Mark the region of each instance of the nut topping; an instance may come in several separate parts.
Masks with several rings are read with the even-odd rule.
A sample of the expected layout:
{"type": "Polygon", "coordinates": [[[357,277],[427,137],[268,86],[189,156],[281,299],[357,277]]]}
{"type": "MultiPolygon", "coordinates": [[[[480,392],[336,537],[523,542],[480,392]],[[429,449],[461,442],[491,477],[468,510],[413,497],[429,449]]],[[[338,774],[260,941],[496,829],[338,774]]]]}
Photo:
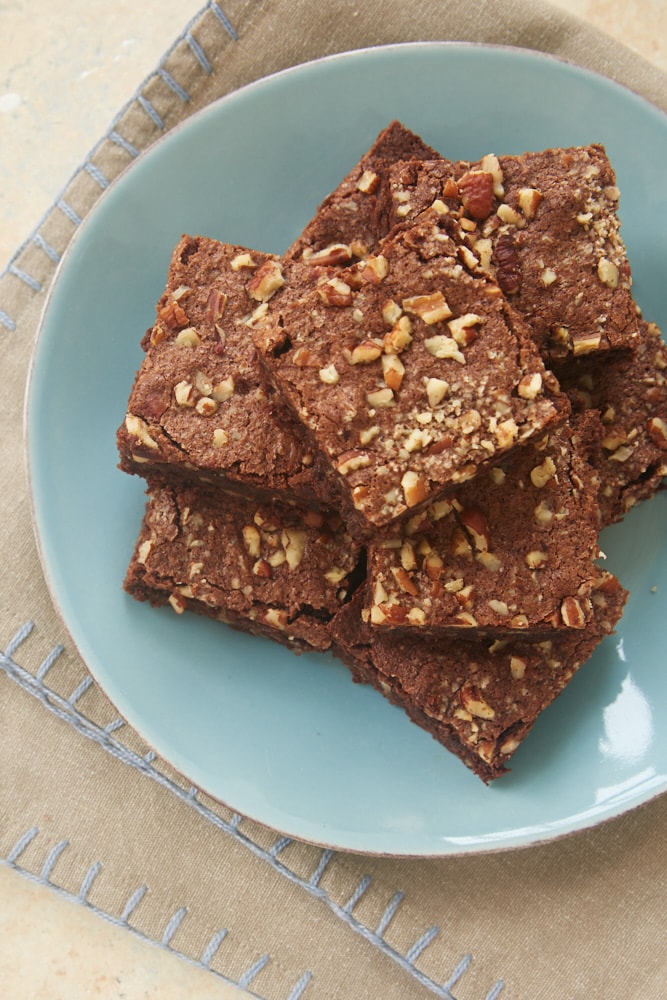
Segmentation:
{"type": "Polygon", "coordinates": [[[408,316],[401,316],[396,322],[390,331],[384,337],[384,349],[386,353],[390,353],[399,354],[406,350],[412,341],[411,330],[412,332],[412,323],[408,316]]]}
{"type": "Polygon", "coordinates": [[[345,264],[352,260],[353,254],[350,246],[342,243],[335,243],[315,252],[310,248],[306,248],[303,253],[302,258],[308,264],[314,266],[340,266],[345,264]]]}
{"type": "Polygon", "coordinates": [[[465,710],[472,716],[486,720],[491,720],[495,718],[495,711],[481,696],[472,685],[466,684],[460,690],[460,696],[461,702],[465,710]]]}
{"type": "Polygon", "coordinates": [[[285,553],[287,564],[290,570],[295,569],[303,559],[305,551],[307,534],[305,530],[294,528],[286,528],[281,534],[281,543],[285,553]]]}
{"type": "Polygon", "coordinates": [[[512,225],[518,228],[522,228],[525,224],[525,219],[517,211],[507,204],[501,204],[497,210],[497,216],[505,225],[512,225]]]}
{"type": "Polygon", "coordinates": [[[366,399],[369,406],[374,409],[390,407],[395,404],[394,392],[391,388],[386,387],[366,394],[366,399]]]}
{"type": "Polygon", "coordinates": [[[647,423],[646,427],[648,435],[656,446],[663,450],[667,449],[667,422],[663,419],[659,417],[652,417],[647,423]]]}
{"type": "Polygon", "coordinates": [[[552,458],[548,455],[542,463],[531,470],[530,476],[532,484],[537,488],[543,488],[552,478],[556,472],[556,467],[552,458]]]}
{"type": "Polygon", "coordinates": [[[526,659],[518,656],[512,655],[510,658],[510,669],[511,675],[514,680],[519,680],[524,677],[527,664],[526,659]]]}
{"type": "Polygon", "coordinates": [[[247,291],[251,298],[263,303],[268,302],[277,291],[284,285],[285,281],[280,263],[273,260],[266,260],[257,270],[247,285],[247,291]]]}
{"type": "Polygon", "coordinates": [[[191,383],[186,380],[182,380],[174,386],[174,395],[177,405],[185,407],[194,407],[195,403],[193,395],[193,387],[191,383]]]}
{"type": "Polygon", "coordinates": [[[256,263],[249,252],[242,252],[233,258],[230,263],[230,267],[233,272],[237,272],[245,268],[252,269],[256,267],[256,263]]]}
{"type": "Polygon", "coordinates": [[[458,182],[458,186],[464,208],[473,219],[483,220],[492,214],[494,203],[494,179],[492,174],[485,170],[471,170],[464,174],[458,182]]]}
{"type": "Polygon", "coordinates": [[[534,188],[521,188],[518,193],[518,201],[521,211],[526,219],[531,220],[535,215],[536,211],[543,199],[543,196],[540,191],[534,188]]]}
{"type": "Polygon", "coordinates": [[[429,405],[432,409],[436,408],[448,394],[450,387],[448,382],[439,378],[432,377],[427,380],[426,389],[427,397],[429,405]]]}
{"type": "Polygon", "coordinates": [[[203,416],[211,416],[217,411],[219,404],[215,399],[206,396],[202,396],[196,403],[195,408],[198,413],[203,416]]]}
{"type": "Polygon", "coordinates": [[[484,318],[474,313],[467,313],[449,321],[447,325],[456,343],[463,347],[467,346],[474,342],[477,336],[476,326],[484,322],[484,318]]]}
{"type": "Polygon", "coordinates": [[[529,569],[534,570],[543,568],[548,563],[548,557],[547,553],[541,550],[531,550],[526,554],[525,559],[527,565],[529,569]]]}
{"type": "Polygon", "coordinates": [[[158,449],[158,444],[149,433],[147,424],[143,419],[131,413],[127,413],[125,419],[125,426],[129,434],[136,438],[147,447],[153,449],[158,449]]]}
{"type": "Polygon", "coordinates": [[[401,482],[406,505],[409,507],[413,507],[423,502],[427,496],[427,484],[425,478],[412,470],[408,470],[403,476],[401,482]]]}
{"type": "Polygon", "coordinates": [[[481,169],[488,172],[492,175],[494,195],[498,198],[502,198],[505,192],[503,184],[504,180],[503,171],[498,158],[495,154],[491,153],[482,157],[481,164],[481,169]]]}
{"type": "Polygon", "coordinates": [[[222,448],[229,443],[229,434],[222,428],[216,428],[213,433],[212,442],[214,448],[222,448]]]}
{"type": "Polygon", "coordinates": [[[334,385],[338,383],[340,377],[334,363],[320,369],[318,374],[321,381],[325,384],[330,385],[334,385]]]}
{"type": "Polygon", "coordinates": [[[427,351],[435,357],[439,359],[452,359],[456,361],[460,364],[466,364],[465,356],[460,350],[457,341],[452,337],[440,334],[424,340],[424,345],[427,351]]]}
{"type": "Polygon", "coordinates": [[[180,346],[189,347],[195,347],[201,345],[201,340],[195,327],[187,327],[178,333],[174,342],[180,346]]]}
{"type": "Polygon", "coordinates": [[[351,365],[364,364],[370,363],[378,359],[381,355],[383,350],[383,345],[371,340],[366,340],[355,346],[351,351],[347,350],[344,352],[346,359],[351,365]]]}
{"type": "Polygon", "coordinates": [[[403,567],[392,567],[392,572],[401,590],[413,596],[418,596],[419,592],[418,588],[415,583],[403,567]]]}
{"type": "Polygon", "coordinates": [[[368,467],[371,461],[370,457],[367,452],[353,451],[345,453],[339,457],[337,465],[338,472],[342,475],[347,475],[351,472],[368,467]]]}
{"type": "Polygon", "coordinates": [[[574,356],[578,356],[590,353],[599,349],[603,338],[599,332],[593,332],[587,334],[575,336],[572,340],[572,348],[574,356]]]}
{"type": "Polygon", "coordinates": [[[372,194],[378,187],[380,180],[379,175],[374,171],[366,168],[363,172],[357,183],[357,189],[363,193],[368,194],[372,194]]]}
{"type": "Polygon", "coordinates": [[[171,297],[158,311],[158,318],[167,328],[175,330],[188,326],[189,322],[188,317],[181,305],[171,297]]]}
{"type": "Polygon", "coordinates": [[[541,373],[537,372],[523,376],[518,385],[517,390],[519,396],[525,399],[530,400],[534,399],[542,392],[543,382],[541,373]]]}
{"type": "Polygon", "coordinates": [[[360,273],[363,280],[371,284],[378,284],[384,280],[389,272],[389,266],[386,258],[381,255],[367,257],[364,263],[360,273]]]}
{"type": "Polygon", "coordinates": [[[213,288],[209,294],[205,311],[205,319],[208,323],[215,324],[221,319],[224,313],[227,302],[227,295],[217,289],[213,288]]]}
{"type": "Polygon", "coordinates": [[[326,306],[341,307],[346,307],[351,305],[353,300],[352,288],[348,283],[337,277],[333,277],[322,284],[318,286],[317,290],[320,297],[326,306]]]}
{"type": "Polygon", "coordinates": [[[231,375],[212,387],[211,397],[218,402],[225,402],[234,394],[235,386],[233,377],[231,375]]]}
{"type": "Polygon", "coordinates": [[[260,545],[261,543],[261,537],[258,528],[252,524],[248,524],[243,527],[242,534],[245,547],[249,555],[253,558],[259,558],[261,551],[260,545]]]}
{"type": "Polygon", "coordinates": [[[493,253],[493,258],[497,267],[496,275],[499,286],[506,295],[512,295],[518,293],[521,287],[521,266],[513,238],[509,233],[503,233],[497,237],[493,253]]]}
{"type": "Polygon", "coordinates": [[[563,602],[561,606],[561,615],[563,624],[570,628],[581,629],[585,627],[586,621],[586,615],[579,600],[573,597],[567,597],[563,602]]]}
{"type": "Polygon", "coordinates": [[[446,319],[453,314],[440,290],[428,294],[412,296],[402,300],[402,307],[404,311],[419,316],[428,326],[446,319]]]}
{"type": "Polygon", "coordinates": [[[617,266],[606,257],[602,257],[598,262],[597,271],[600,281],[606,286],[613,289],[617,287],[619,282],[619,271],[617,266]]]}

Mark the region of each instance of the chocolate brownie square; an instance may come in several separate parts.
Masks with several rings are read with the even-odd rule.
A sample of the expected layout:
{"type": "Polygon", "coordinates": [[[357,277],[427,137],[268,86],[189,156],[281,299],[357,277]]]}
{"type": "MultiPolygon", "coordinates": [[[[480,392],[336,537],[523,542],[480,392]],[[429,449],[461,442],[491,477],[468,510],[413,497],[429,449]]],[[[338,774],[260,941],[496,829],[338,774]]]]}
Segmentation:
{"type": "Polygon", "coordinates": [[[510,307],[495,281],[480,271],[471,274],[460,261],[456,234],[451,235],[448,218],[434,213],[385,238],[367,259],[325,279],[299,300],[274,303],[265,323],[254,328],[254,341],[272,379],[309,434],[312,450],[324,454],[338,482],[349,527],[362,537],[473,477],[479,469],[565,416],[570,408],[555,379],[545,368],[523,319],[510,307]]]}
{"type": "Polygon", "coordinates": [[[142,341],[146,354],[132,387],[125,419],[116,436],[122,470],[147,477],[158,475],[175,480],[197,478],[248,494],[294,496],[315,505],[322,501],[322,474],[313,451],[265,375],[252,343],[251,326],[262,319],[272,296],[286,287],[282,264],[276,256],[198,236],[183,236],[172,253],[166,288],[157,305],[155,322],[142,341]]]}
{"type": "Polygon", "coordinates": [[[597,467],[600,483],[599,499],[603,526],[619,521],[636,504],[651,497],[660,488],[667,473],[667,348],[656,325],[642,320],[640,324],[640,340],[634,350],[609,352],[603,356],[584,357],[565,367],[560,374],[561,385],[568,394],[576,411],[594,409],[600,413],[604,428],[597,467]]]}
{"type": "Polygon", "coordinates": [[[380,631],[397,628],[431,635],[477,633],[498,637],[521,634],[532,638],[585,628],[595,614],[594,595],[604,575],[597,563],[599,525],[598,480],[594,465],[602,427],[597,415],[593,411],[529,442],[462,487],[451,497],[437,502],[397,527],[388,529],[369,544],[367,606],[370,623],[380,631]]]}
{"type": "Polygon", "coordinates": [[[440,154],[400,122],[394,121],[381,131],[370,148],[319,206],[314,216],[283,256],[286,263],[302,261],[314,263],[346,263],[354,257],[366,255],[386,231],[385,222],[378,214],[378,206],[384,203],[384,187],[388,180],[388,168],[398,160],[437,158],[440,154]]]}
{"type": "Polygon", "coordinates": [[[593,596],[594,615],[584,630],[571,631],[536,643],[521,639],[502,641],[478,638],[468,641],[447,637],[436,643],[420,635],[412,637],[378,632],[362,620],[357,596],[342,610],[335,623],[335,652],[348,666],[357,681],[371,684],[487,783],[506,773],[510,760],[540,716],[563,690],[605,637],[612,633],[621,615],[627,594],[613,577],[604,577],[593,596]]]}
{"type": "Polygon", "coordinates": [[[474,163],[441,159],[393,165],[385,202],[386,226],[412,219],[435,202],[460,219],[470,250],[482,268],[493,274],[507,296],[529,322],[538,347],[549,364],[556,365],[569,358],[614,348],[632,347],[638,339],[638,313],[631,294],[631,270],[621,234],[617,208],[620,196],[615,174],[603,146],[593,145],[496,156],[491,154],[474,163]]]}
{"type": "Polygon", "coordinates": [[[348,535],[339,517],[276,502],[265,503],[197,484],[150,482],[147,504],[141,529],[124,582],[124,589],[135,598],[158,606],[169,605],[179,614],[187,610],[224,622],[238,629],[279,641],[296,651],[328,649],[331,641],[329,623],[351,595],[363,572],[363,553],[348,535]]]}

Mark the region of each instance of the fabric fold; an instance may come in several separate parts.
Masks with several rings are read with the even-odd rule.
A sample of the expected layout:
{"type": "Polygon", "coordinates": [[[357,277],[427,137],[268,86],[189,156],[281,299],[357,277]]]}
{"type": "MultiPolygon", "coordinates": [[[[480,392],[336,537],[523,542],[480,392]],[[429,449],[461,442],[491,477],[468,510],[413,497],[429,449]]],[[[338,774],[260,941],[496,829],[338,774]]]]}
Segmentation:
{"type": "Polygon", "coordinates": [[[0,797],[0,857],[6,864],[267,1000],[430,997],[475,999],[522,996],[603,998],[618,992],[651,1000],[662,997],[665,969],[661,935],[664,898],[664,851],[657,835],[667,819],[665,796],[597,828],[522,851],[451,858],[400,859],[341,854],[285,838],[203,795],[159,758],[123,720],[90,677],[52,603],[33,537],[23,435],[23,398],[39,318],[60,260],[77,230],[105,190],[145,150],[203,106],[263,76],[315,58],[366,46],[414,41],[459,41],[533,48],[610,77],[667,112],[665,75],[617,42],[547,3],[524,0],[428,0],[413,6],[393,0],[312,4],[309,0],[211,1],[179,34],[169,52],[114,120],[0,277],[0,343],[3,359],[1,460],[4,474],[0,543],[3,570],[0,585],[0,797]]]}

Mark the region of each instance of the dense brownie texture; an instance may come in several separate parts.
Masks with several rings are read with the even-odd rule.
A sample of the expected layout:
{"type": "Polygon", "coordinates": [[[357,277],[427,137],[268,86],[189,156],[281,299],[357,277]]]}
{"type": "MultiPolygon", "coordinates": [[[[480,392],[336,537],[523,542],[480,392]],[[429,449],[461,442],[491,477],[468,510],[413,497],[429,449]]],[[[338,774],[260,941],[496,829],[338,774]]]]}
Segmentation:
{"type": "Polygon", "coordinates": [[[271,297],[285,287],[281,263],[277,257],[202,237],[182,236],[172,255],[166,288],[157,305],[155,323],[142,340],[146,354],[131,391],[126,418],[116,435],[122,470],[145,476],[210,480],[245,493],[296,497],[312,503],[320,502],[322,474],[312,448],[304,442],[301,428],[293,425],[288,411],[265,376],[252,342],[251,325],[262,318],[271,297]]]}
{"type": "Polygon", "coordinates": [[[566,415],[570,405],[543,363],[521,317],[510,308],[494,280],[480,272],[471,274],[460,262],[447,217],[432,214],[380,242],[377,254],[325,280],[298,301],[273,306],[266,323],[254,328],[255,343],[274,381],[310,435],[313,449],[325,455],[337,476],[345,506],[343,512],[352,530],[363,536],[472,477],[477,470],[566,415]]]}
{"type": "Polygon", "coordinates": [[[312,259],[314,255],[319,255],[319,260],[331,260],[344,264],[356,255],[369,251],[386,231],[386,220],[378,214],[379,206],[384,204],[390,166],[398,160],[436,159],[440,154],[399,122],[394,120],[380,132],[372,146],[321,204],[296,241],[289,247],[284,256],[286,263],[312,259]],[[322,253],[333,247],[333,253],[322,253]]]}
{"type": "Polygon", "coordinates": [[[598,530],[656,491],[667,471],[667,350],[655,325],[643,322],[630,294],[630,269],[618,228],[616,178],[600,145],[452,163],[395,120],[329,196],[283,257],[186,235],[175,249],[154,324],[141,343],[146,352],[117,440],[122,470],[148,478],[146,514],[123,586],[137,599],[209,617],[298,651],[333,649],[358,680],[372,684],[487,782],[499,776],[535,721],[617,623],[627,595],[615,578],[596,565],[598,530]]]}
{"type": "Polygon", "coordinates": [[[414,638],[379,632],[363,622],[356,596],[335,621],[336,653],[349,666],[356,680],[371,684],[460,759],[486,783],[508,771],[508,762],[530,731],[539,715],[553,702],[607,634],[613,633],[628,594],[610,576],[594,594],[595,615],[585,630],[573,631],[540,642],[443,639],[436,644],[420,635],[414,638]]]}
{"type": "Polygon", "coordinates": [[[594,560],[599,557],[598,479],[591,463],[597,450],[601,425],[593,411],[514,451],[495,467],[459,489],[454,497],[437,503],[372,542],[369,548],[369,585],[366,599],[372,624],[383,630],[398,628],[433,634],[475,632],[498,636],[521,633],[532,638],[585,627],[595,613],[594,594],[604,574],[594,560]]]}
{"type": "Polygon", "coordinates": [[[345,531],[339,518],[276,503],[266,504],[192,484],[165,484],[151,482],[144,519],[123,586],[135,598],[160,606],[169,604],[178,614],[188,609],[254,634],[271,638],[299,651],[306,649],[326,649],[331,644],[329,622],[349,598],[363,571],[362,553],[345,531]]]}
{"type": "Polygon", "coordinates": [[[561,372],[561,383],[576,410],[596,409],[601,415],[604,429],[597,465],[600,482],[599,496],[603,526],[619,521],[636,503],[650,498],[661,486],[667,471],[667,350],[656,325],[642,321],[640,325],[641,339],[635,350],[610,352],[604,355],[579,359],[561,372]]]}
{"type": "Polygon", "coordinates": [[[388,191],[386,226],[412,218],[438,200],[442,208],[462,217],[470,249],[483,268],[491,272],[515,306],[530,323],[534,337],[545,359],[552,365],[569,358],[607,349],[633,346],[638,336],[638,313],[630,292],[631,273],[617,212],[619,194],[615,174],[602,146],[593,144],[585,147],[528,152],[518,156],[490,155],[475,163],[438,160],[394,165],[388,191]]]}

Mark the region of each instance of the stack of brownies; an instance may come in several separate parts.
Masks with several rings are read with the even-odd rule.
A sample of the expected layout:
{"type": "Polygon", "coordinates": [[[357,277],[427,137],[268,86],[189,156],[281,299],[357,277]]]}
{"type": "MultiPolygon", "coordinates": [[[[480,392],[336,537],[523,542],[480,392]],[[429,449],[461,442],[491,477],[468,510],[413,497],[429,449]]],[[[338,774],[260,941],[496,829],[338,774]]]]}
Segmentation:
{"type": "Polygon", "coordinates": [[[656,326],[644,320],[632,297],[630,269],[619,229],[615,175],[600,145],[485,158],[475,163],[449,161],[398,122],[392,122],[321,207],[284,256],[185,235],[174,249],[166,285],[117,437],[121,469],[148,479],[147,509],[124,586],[137,599],[200,613],[298,650],[330,650],[346,662],[356,680],[373,684],[487,782],[500,775],[537,718],[620,619],[627,594],[615,577],[599,566],[598,532],[657,491],[667,470],[667,351],[656,326]]]}

